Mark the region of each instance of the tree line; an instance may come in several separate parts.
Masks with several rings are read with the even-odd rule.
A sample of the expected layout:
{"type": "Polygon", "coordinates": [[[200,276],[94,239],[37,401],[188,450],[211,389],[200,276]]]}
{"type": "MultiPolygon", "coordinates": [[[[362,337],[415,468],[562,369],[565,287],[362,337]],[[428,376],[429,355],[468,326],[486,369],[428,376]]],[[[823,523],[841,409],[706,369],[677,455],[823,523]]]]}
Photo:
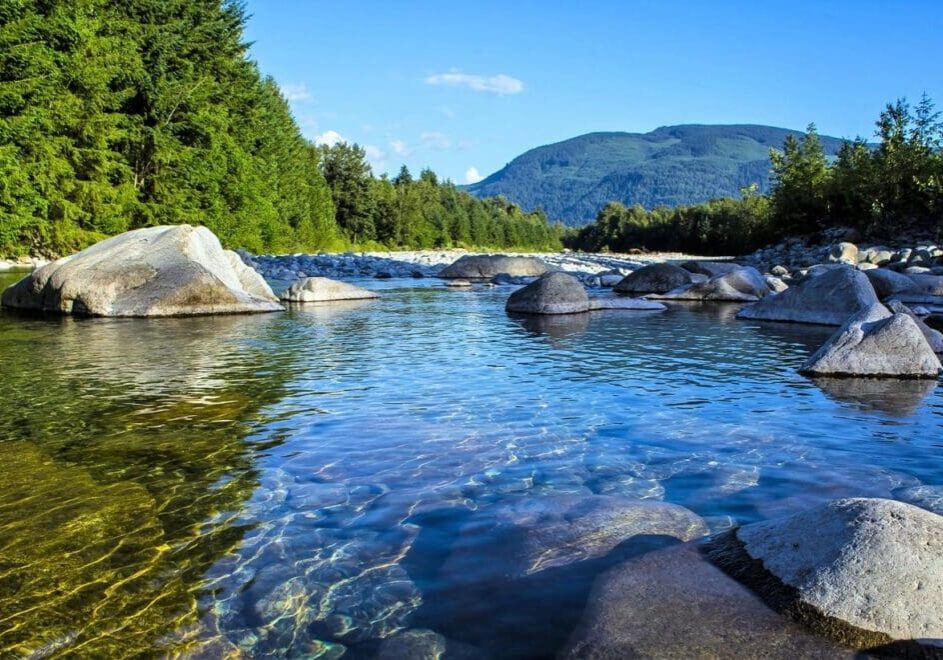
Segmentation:
{"type": "Polygon", "coordinates": [[[568,233],[563,240],[568,247],[590,251],[627,251],[634,248],[714,254],[742,254],[788,236],[810,235],[832,226],[849,226],[876,240],[889,239],[902,232],[918,233],[939,241],[943,235],[943,124],[932,100],[925,95],[915,107],[902,99],[887,105],[876,123],[876,144],[860,139],[845,142],[834,160],[827,157],[813,123],[801,140],[788,136],[781,150],[771,150],[772,182],[769,195],[758,195],[756,185],[743,190],[740,198],[722,198],[691,206],[646,208],[611,203],[600,211],[594,223],[568,233]]]}
{"type": "Polygon", "coordinates": [[[560,230],[549,225],[540,213],[527,214],[503,200],[477,200],[425,172],[416,182],[373,177],[360,149],[352,145],[318,148],[303,137],[277,84],[251,61],[243,34],[247,18],[241,2],[226,0],[6,0],[0,4],[0,256],[69,254],[105,237],[143,226],[180,223],[205,224],[228,246],[259,252],[312,251],[364,245],[396,247],[470,246],[537,249],[559,247],[560,230]]]}

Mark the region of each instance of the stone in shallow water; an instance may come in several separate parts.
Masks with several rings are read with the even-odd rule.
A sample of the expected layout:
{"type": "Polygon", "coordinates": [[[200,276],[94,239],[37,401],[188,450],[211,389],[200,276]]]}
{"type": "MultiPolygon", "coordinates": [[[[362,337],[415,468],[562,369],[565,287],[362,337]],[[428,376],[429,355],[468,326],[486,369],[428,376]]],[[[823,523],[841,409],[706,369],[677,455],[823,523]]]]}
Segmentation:
{"type": "Polygon", "coordinates": [[[676,289],[664,294],[653,294],[652,297],[660,299],[679,300],[735,302],[756,302],[770,293],[770,289],[761,273],[752,267],[746,267],[732,270],[718,275],[705,282],[696,283],[676,289]]]}
{"type": "Polygon", "coordinates": [[[878,302],[878,298],[865,274],[848,266],[838,265],[820,275],[809,277],[780,293],[768,296],[755,304],[745,308],[738,313],[737,318],[831,325],[842,325],[849,318],[878,302]]]}
{"type": "Polygon", "coordinates": [[[385,639],[380,645],[375,660],[438,660],[442,658],[446,660],[486,660],[490,657],[482,651],[472,646],[451,640],[431,630],[425,629],[409,629],[397,633],[385,639]]]}
{"type": "Polygon", "coordinates": [[[560,657],[569,658],[619,659],[637,657],[660,658],[740,658],[853,657],[853,653],[812,635],[766,606],[759,598],[706,560],[694,544],[685,544],[651,553],[616,566],[597,578],[582,620],[560,657]]]}
{"type": "Polygon", "coordinates": [[[943,516],[897,501],[874,498],[850,498],[835,501],[780,519],[748,525],[712,541],[711,557],[727,571],[756,590],[764,599],[817,631],[856,648],[869,648],[900,640],[943,639],[943,516]]]}
{"type": "Polygon", "coordinates": [[[2,304],[7,307],[30,310],[95,316],[136,317],[267,312],[283,310],[266,282],[235,253],[223,249],[217,237],[208,228],[186,225],[143,228],[112,237],[78,253],[43,266],[2,293],[2,304]]]}
{"type": "Polygon", "coordinates": [[[296,282],[281,294],[280,298],[287,302],[325,302],[349,300],[374,299],[380,297],[376,293],[350,284],[322,277],[309,277],[296,282]]]}
{"type": "Polygon", "coordinates": [[[694,279],[691,272],[674,264],[664,263],[646,265],[626,276],[614,289],[617,293],[640,294],[664,293],[692,283],[694,279]]]}
{"type": "Polygon", "coordinates": [[[623,310],[646,311],[663,311],[668,308],[660,303],[640,298],[634,298],[623,296],[599,296],[589,298],[589,307],[590,311],[604,310],[623,310]]]}
{"type": "Polygon", "coordinates": [[[919,378],[937,378],[941,370],[941,364],[914,319],[903,313],[892,314],[881,303],[876,303],[866,310],[850,319],[814,354],[800,367],[800,373],[811,375],[919,378]]]}
{"type": "Polygon", "coordinates": [[[580,281],[571,275],[560,272],[552,272],[542,276],[538,280],[511,294],[506,304],[506,310],[513,313],[536,314],[569,314],[589,311],[589,298],[584,287],[580,281]]]}
{"type": "Polygon", "coordinates": [[[453,278],[469,278],[473,279],[490,278],[502,273],[515,277],[524,276],[539,276],[551,271],[550,267],[539,259],[530,257],[495,255],[464,255],[440,272],[438,277],[446,279],[453,278]]]}

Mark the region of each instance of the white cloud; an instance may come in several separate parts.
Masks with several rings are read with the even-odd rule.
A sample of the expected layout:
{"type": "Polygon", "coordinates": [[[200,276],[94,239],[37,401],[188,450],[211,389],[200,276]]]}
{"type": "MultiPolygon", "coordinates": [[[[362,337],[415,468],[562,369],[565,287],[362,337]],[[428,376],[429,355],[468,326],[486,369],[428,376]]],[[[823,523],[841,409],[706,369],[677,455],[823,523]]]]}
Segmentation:
{"type": "Polygon", "coordinates": [[[439,86],[466,87],[477,92],[491,93],[501,96],[516,94],[522,92],[525,84],[520,80],[505,74],[500,74],[489,76],[461,73],[455,69],[446,73],[433,74],[426,77],[424,81],[427,85],[439,86]]]}
{"type": "Polygon", "coordinates": [[[342,142],[348,142],[348,140],[336,131],[332,130],[328,130],[323,133],[315,136],[314,141],[317,146],[325,146],[332,147],[342,142]]]}
{"type": "Polygon", "coordinates": [[[412,150],[407,143],[402,140],[396,139],[389,140],[390,147],[395,155],[402,157],[408,157],[412,152],[412,150]]]}
{"type": "Polygon", "coordinates": [[[286,100],[290,102],[302,103],[312,101],[314,96],[307,90],[305,83],[287,83],[280,86],[281,91],[286,100]]]}
{"type": "Polygon", "coordinates": [[[366,156],[371,162],[376,161],[382,161],[385,157],[385,153],[378,147],[374,145],[365,145],[363,148],[366,156]]]}
{"type": "Polygon", "coordinates": [[[422,132],[420,135],[420,139],[423,144],[424,145],[436,150],[446,150],[452,148],[452,141],[447,134],[439,132],[422,132]]]}
{"type": "Polygon", "coordinates": [[[473,184],[478,182],[484,179],[484,178],[479,172],[476,167],[469,167],[465,173],[465,181],[469,184],[473,184]]]}

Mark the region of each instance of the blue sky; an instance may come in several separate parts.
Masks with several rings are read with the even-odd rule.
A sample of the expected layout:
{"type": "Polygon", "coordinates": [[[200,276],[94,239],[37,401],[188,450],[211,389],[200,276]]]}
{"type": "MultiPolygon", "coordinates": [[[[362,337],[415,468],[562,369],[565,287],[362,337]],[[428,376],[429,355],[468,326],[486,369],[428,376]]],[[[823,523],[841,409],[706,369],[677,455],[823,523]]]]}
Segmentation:
{"type": "Polygon", "coordinates": [[[683,123],[759,123],[800,129],[813,120],[821,133],[843,137],[872,136],[874,122],[885,103],[903,96],[914,102],[925,91],[943,107],[943,0],[873,0],[658,2],[446,2],[298,0],[248,0],[248,39],[254,42],[251,55],[280,83],[307,137],[323,140],[344,139],[364,145],[376,173],[397,171],[403,162],[415,172],[426,166],[459,183],[490,174],[527,149],[593,131],[647,132],[659,126],[683,123]]]}

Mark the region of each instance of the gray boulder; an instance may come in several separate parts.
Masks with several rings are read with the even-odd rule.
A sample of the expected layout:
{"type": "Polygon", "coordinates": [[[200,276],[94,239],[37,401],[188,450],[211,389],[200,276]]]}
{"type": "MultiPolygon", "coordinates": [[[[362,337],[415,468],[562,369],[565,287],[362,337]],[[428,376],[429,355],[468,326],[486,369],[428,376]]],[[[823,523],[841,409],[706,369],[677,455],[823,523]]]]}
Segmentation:
{"type": "Polygon", "coordinates": [[[439,273],[438,277],[446,279],[455,278],[490,279],[501,273],[514,277],[540,276],[550,271],[550,267],[541,260],[533,257],[494,255],[464,255],[439,273]]]}
{"type": "Polygon", "coordinates": [[[910,317],[917,325],[933,351],[938,354],[943,353],[943,333],[931,328],[911,309],[899,301],[892,300],[884,304],[891,312],[896,313],[904,314],[910,317]]]}
{"type": "Polygon", "coordinates": [[[885,499],[853,498],[838,500],[785,518],[748,525],[718,538],[710,556],[727,571],[756,590],[766,601],[772,601],[815,630],[856,648],[870,648],[898,640],[943,640],[943,517],[909,504],[885,499]]]}
{"type": "Polygon", "coordinates": [[[802,365],[800,373],[811,375],[922,378],[937,378],[941,370],[940,362],[918,326],[917,321],[905,313],[892,313],[881,304],[877,303],[848,320],[827,342],[802,365]]]}
{"type": "Polygon", "coordinates": [[[269,312],[283,309],[263,278],[244,263],[236,253],[223,249],[217,237],[207,228],[186,225],[143,228],[112,237],[75,254],[45,265],[3,292],[2,304],[10,308],[93,316],[136,317],[269,312]]]}
{"type": "Polygon", "coordinates": [[[806,278],[797,284],[780,293],[768,296],[755,304],[745,308],[738,313],[737,317],[743,319],[779,321],[831,325],[841,325],[849,318],[878,302],[878,298],[865,274],[847,266],[839,266],[820,275],[806,278]]]}
{"type": "Polygon", "coordinates": [[[770,289],[763,275],[753,267],[742,267],[714,277],[705,282],[691,284],[669,292],[665,294],[651,294],[651,298],[674,300],[749,302],[756,302],[770,293],[770,289]]]}
{"type": "Polygon", "coordinates": [[[692,273],[704,275],[711,278],[734,271],[741,267],[739,264],[727,262],[713,261],[699,261],[691,260],[681,264],[681,267],[692,273]]]}
{"type": "Polygon", "coordinates": [[[673,264],[665,263],[658,263],[645,266],[626,276],[614,289],[618,293],[639,294],[664,293],[692,283],[694,279],[691,272],[673,264]]]}
{"type": "Polygon", "coordinates": [[[288,302],[326,302],[346,300],[354,300],[379,298],[379,295],[373,292],[350,284],[322,277],[308,277],[294,283],[280,295],[281,300],[288,302]]]}
{"type": "Polygon", "coordinates": [[[534,282],[514,292],[507,301],[506,308],[508,312],[532,314],[569,314],[589,311],[589,297],[582,283],[571,275],[561,272],[549,272],[534,282]]]}
{"type": "Polygon", "coordinates": [[[917,288],[915,281],[908,276],[885,268],[875,268],[864,271],[872,285],[878,297],[883,300],[891,296],[908,292],[915,292],[917,288]]]}
{"type": "Polygon", "coordinates": [[[748,589],[707,561],[695,545],[689,543],[650,553],[616,566],[596,578],[581,621],[559,657],[601,660],[622,660],[626,658],[773,658],[788,660],[795,658],[853,658],[854,653],[811,633],[774,611],[748,589]]]}

